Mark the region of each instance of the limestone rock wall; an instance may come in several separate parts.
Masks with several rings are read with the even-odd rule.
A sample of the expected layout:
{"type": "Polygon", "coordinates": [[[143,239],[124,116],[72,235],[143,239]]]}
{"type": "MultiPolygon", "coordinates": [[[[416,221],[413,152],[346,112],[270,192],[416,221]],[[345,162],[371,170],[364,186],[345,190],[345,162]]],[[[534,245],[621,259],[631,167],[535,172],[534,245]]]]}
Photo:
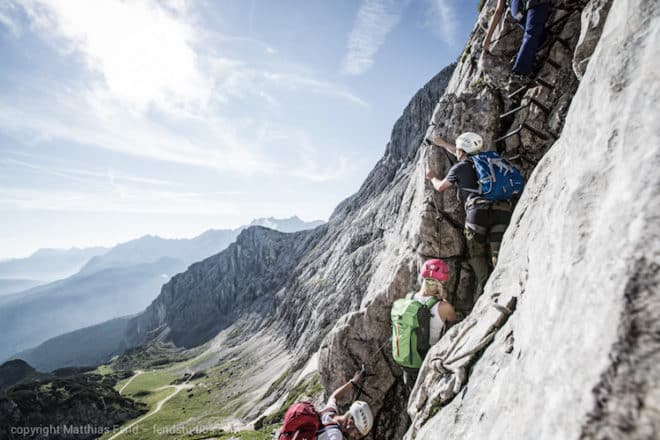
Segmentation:
{"type": "MultiPolygon", "coordinates": [[[[660,265],[660,173],[660,129],[657,122],[660,93],[658,51],[660,23],[657,2],[641,0],[614,0],[600,38],[572,103],[561,135],[535,169],[506,234],[498,266],[470,316],[454,328],[430,351],[407,407],[413,423],[405,439],[463,438],[516,439],[590,438],[649,439],[660,437],[660,371],[659,302],[660,265]]],[[[583,14],[592,15],[607,2],[592,2],[583,14]]],[[[576,54],[586,59],[579,46],[576,54]]]]}
{"type": "MultiPolygon", "coordinates": [[[[417,281],[418,266],[428,257],[446,258],[452,268],[447,290],[448,297],[465,320],[450,332],[433,350],[448,356],[448,363],[438,369],[450,374],[430,374],[423,370],[418,385],[426,381],[442,384],[436,389],[417,387],[410,399],[416,410],[409,410],[414,428],[408,435],[413,436],[421,425],[438,410],[439,394],[447,401],[462,390],[474,359],[495,338],[495,330],[504,323],[515,307],[518,289],[504,290],[488,304],[478,303],[473,312],[477,295],[473,273],[468,263],[463,234],[464,211],[453,190],[437,195],[424,179],[424,170],[427,165],[443,176],[456,159],[440,149],[421,144],[421,154],[411,166],[411,172],[398,175],[409,180],[400,207],[408,213],[389,232],[390,241],[386,242],[367,294],[369,301],[363,301],[361,309],[341,319],[321,346],[319,368],[326,390],[330,391],[349,375],[362,362],[377,375],[366,382],[370,403],[377,414],[373,439],[402,439],[411,421],[400,407],[408,397],[402,389],[400,369],[391,361],[389,311],[392,302],[406,294],[417,281]],[[407,249],[395,258],[394,249],[407,249]]],[[[516,54],[522,33],[515,24],[504,21],[494,36],[490,55],[482,56],[481,47],[487,23],[497,2],[492,1],[485,4],[444,94],[438,101],[425,136],[431,139],[434,132],[451,141],[464,131],[477,131],[483,135],[488,148],[502,152],[529,176],[539,161],[562,131],[567,110],[578,84],[572,65],[572,58],[579,38],[583,5],[574,2],[554,1],[546,43],[539,52],[539,81],[521,90],[506,90],[511,58],[516,54]]]]}
{"type": "Polygon", "coordinates": [[[313,230],[288,234],[257,226],[244,230],[233,244],[221,253],[190,266],[188,270],[175,276],[161,288],[161,293],[143,313],[129,322],[127,333],[127,347],[143,344],[155,339],[168,340],[181,347],[193,347],[206,342],[242,317],[253,313],[252,318],[245,323],[255,330],[268,324],[272,318],[278,291],[283,288],[287,280],[282,274],[290,273],[300,261],[306,250],[324,230],[325,225],[313,230]]]}

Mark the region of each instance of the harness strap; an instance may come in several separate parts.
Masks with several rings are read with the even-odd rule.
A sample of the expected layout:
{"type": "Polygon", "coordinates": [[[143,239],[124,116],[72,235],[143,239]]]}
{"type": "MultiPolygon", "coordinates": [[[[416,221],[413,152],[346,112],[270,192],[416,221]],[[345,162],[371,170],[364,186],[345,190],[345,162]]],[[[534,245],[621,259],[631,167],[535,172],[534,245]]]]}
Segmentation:
{"type": "Polygon", "coordinates": [[[463,187],[459,187],[461,190],[472,193],[480,195],[482,194],[481,190],[468,188],[463,187]]]}
{"type": "Polygon", "coordinates": [[[465,204],[465,209],[466,211],[474,207],[480,208],[480,207],[485,209],[490,207],[493,203],[493,202],[480,197],[474,197],[469,199],[468,199],[465,204]]]}
{"type": "Polygon", "coordinates": [[[492,209],[497,210],[510,212],[513,208],[512,202],[509,200],[501,200],[499,201],[495,201],[492,205],[492,209]]]}
{"type": "Polygon", "coordinates": [[[487,234],[488,230],[488,229],[484,227],[470,222],[466,222],[466,227],[472,230],[478,234],[485,235],[487,234]]]}
{"type": "Polygon", "coordinates": [[[490,228],[490,232],[493,233],[505,232],[506,228],[507,230],[507,225],[495,225],[490,228]]]}
{"type": "Polygon", "coordinates": [[[333,422],[322,426],[317,432],[317,434],[320,433],[324,433],[326,430],[331,429],[340,429],[339,426],[339,424],[335,422],[333,422]]]}

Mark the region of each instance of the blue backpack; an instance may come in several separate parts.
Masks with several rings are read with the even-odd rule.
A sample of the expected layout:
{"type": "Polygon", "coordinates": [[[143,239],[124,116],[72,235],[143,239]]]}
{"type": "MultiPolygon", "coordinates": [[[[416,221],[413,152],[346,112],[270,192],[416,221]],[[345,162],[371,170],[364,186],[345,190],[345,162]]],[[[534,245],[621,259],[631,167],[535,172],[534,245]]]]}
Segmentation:
{"type": "Polygon", "coordinates": [[[464,190],[477,193],[482,197],[488,200],[508,200],[521,193],[524,187],[525,181],[519,170],[512,165],[495,151],[486,151],[470,156],[477,174],[479,185],[479,191],[463,188],[464,190]]]}

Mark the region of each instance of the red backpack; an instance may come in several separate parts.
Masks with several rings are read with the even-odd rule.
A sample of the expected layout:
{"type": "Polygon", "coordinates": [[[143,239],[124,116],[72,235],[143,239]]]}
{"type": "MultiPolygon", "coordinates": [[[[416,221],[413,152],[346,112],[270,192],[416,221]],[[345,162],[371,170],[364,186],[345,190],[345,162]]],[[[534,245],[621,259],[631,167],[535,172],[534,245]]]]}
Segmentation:
{"type": "Polygon", "coordinates": [[[285,414],[283,423],[278,440],[316,440],[316,434],[321,425],[319,414],[311,403],[307,402],[299,402],[292,405],[285,414]]]}

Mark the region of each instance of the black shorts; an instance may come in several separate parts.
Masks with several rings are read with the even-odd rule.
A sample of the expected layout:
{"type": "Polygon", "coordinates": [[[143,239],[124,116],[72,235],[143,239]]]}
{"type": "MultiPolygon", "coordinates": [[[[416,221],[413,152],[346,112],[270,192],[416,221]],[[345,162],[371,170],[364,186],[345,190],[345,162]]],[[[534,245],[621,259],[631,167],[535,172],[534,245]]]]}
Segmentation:
{"type": "Polygon", "coordinates": [[[474,232],[477,240],[483,242],[501,242],[504,233],[510,221],[512,214],[512,205],[508,202],[489,202],[487,203],[476,203],[466,208],[466,228],[474,232]]]}

